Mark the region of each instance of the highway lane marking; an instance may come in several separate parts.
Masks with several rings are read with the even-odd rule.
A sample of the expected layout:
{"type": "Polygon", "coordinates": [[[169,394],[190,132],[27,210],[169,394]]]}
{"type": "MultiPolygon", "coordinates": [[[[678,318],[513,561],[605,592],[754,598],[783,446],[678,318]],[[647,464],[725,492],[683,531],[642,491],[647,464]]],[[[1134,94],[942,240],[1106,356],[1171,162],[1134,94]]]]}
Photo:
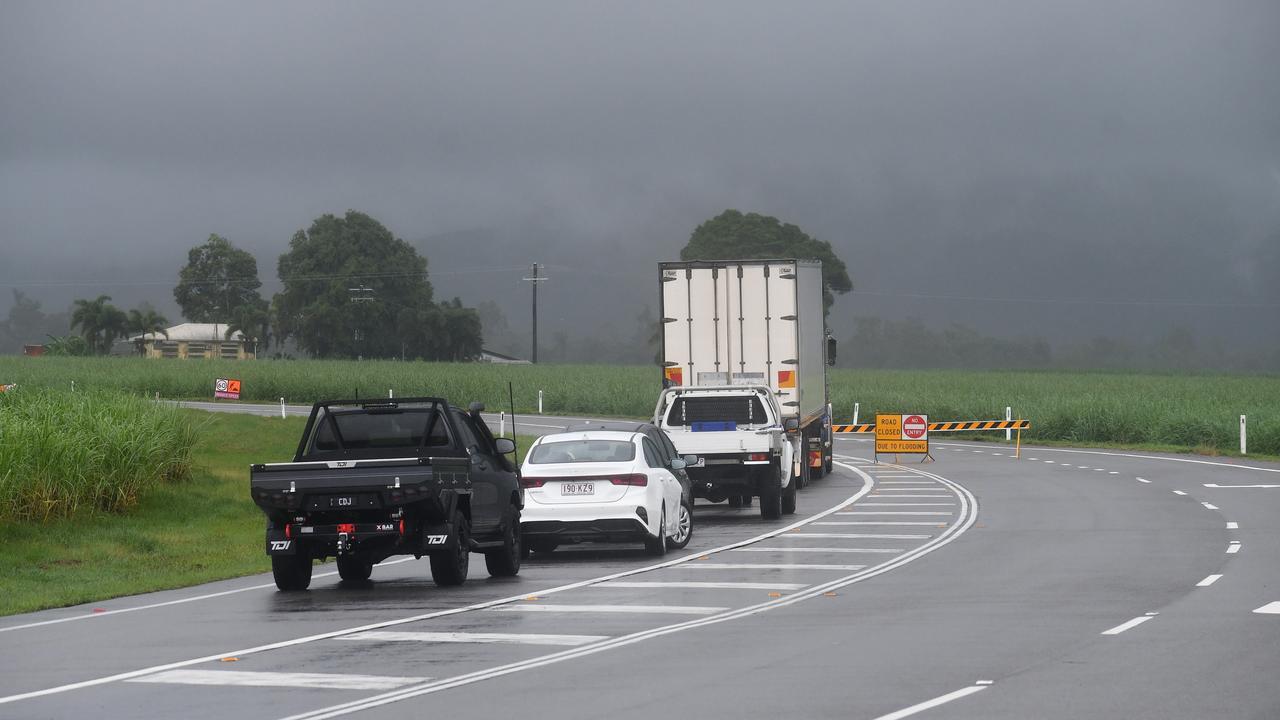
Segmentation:
{"type": "Polygon", "coordinates": [[[898,720],[979,692],[991,686],[991,681],[980,681],[973,685],[891,713],[877,717],[875,720],[898,720]]]}
{"type": "MultiPolygon", "coordinates": [[[[127,680],[133,678],[218,660],[227,656],[242,657],[329,639],[347,634],[384,628],[497,607],[522,600],[530,594],[542,596],[565,592],[601,582],[641,574],[695,560],[698,555],[690,555],[669,561],[627,570],[555,587],[458,607],[336,630],[183,660],[7,696],[0,697],[0,705],[127,680]]],[[[859,491],[828,509],[809,517],[759,535],[705,551],[701,554],[710,554],[734,549],[772,538],[832,514],[859,500],[875,487],[874,479],[860,468],[842,464],[841,466],[861,476],[865,482],[859,491]]],[[[871,577],[903,559],[896,558],[879,566],[863,571],[859,576],[871,577]]],[[[954,537],[969,528],[958,525],[956,533],[945,537],[954,537]]],[[[806,597],[806,593],[788,596],[785,600],[806,597]]],[[[941,547],[937,543],[921,547],[941,547]]],[[[953,484],[958,493],[964,489],[953,484]]]]}
{"type": "Polygon", "coordinates": [[[1117,635],[1144,623],[1154,618],[1157,613],[1147,613],[1146,615],[1135,618],[1115,627],[1102,632],[1101,635],[1117,635]]]}
{"type": "Polygon", "coordinates": [[[857,504],[856,507],[932,507],[955,506],[955,503],[948,502],[946,503],[889,503],[867,502],[857,504]]]}
{"type": "Polygon", "coordinates": [[[237,671],[178,669],[128,680],[128,682],[143,683],[261,687],[281,687],[319,689],[360,690],[388,690],[427,681],[431,678],[319,673],[295,673],[260,671],[237,671]]]}
{"type": "Polygon", "coordinates": [[[815,564],[780,563],[775,564],[765,563],[717,563],[701,562],[699,563],[676,566],[680,569],[697,570],[727,570],[750,569],[779,570],[859,570],[865,568],[865,565],[815,564]]]}
{"type": "Polygon", "coordinates": [[[1152,483],[1151,482],[1151,481],[1141,477],[1136,477],[1137,481],[1148,484],[1152,483]]]}
{"type": "Polygon", "coordinates": [[[1241,545],[1241,541],[1231,541],[1226,551],[1226,554],[1236,554],[1240,551],[1241,545]]]}
{"type": "Polygon", "coordinates": [[[850,511],[847,515],[857,515],[861,516],[880,515],[905,516],[948,516],[953,514],[948,511],[850,511]]]}
{"type": "Polygon", "coordinates": [[[1219,579],[1224,576],[1221,574],[1213,574],[1208,576],[1199,582],[1195,587],[1207,587],[1215,583],[1219,579]]]}
{"type": "Polygon", "coordinates": [[[1233,521],[1229,521],[1226,525],[1226,529],[1232,530],[1239,529],[1238,522],[1233,521]]]}
{"type": "MultiPolygon", "coordinates": [[[[912,521],[890,520],[864,520],[862,521],[845,521],[841,524],[847,525],[886,526],[926,526],[935,527],[939,525],[939,521],[912,521]]],[[[850,513],[854,515],[859,513],[850,513]]]]}
{"type": "MultiPolygon", "coordinates": [[[[120,614],[170,606],[257,590],[277,588],[273,582],[229,590],[132,607],[121,608],[17,625],[0,628],[0,633],[17,630],[110,616],[120,614]]],[[[406,557],[382,562],[374,568],[411,561],[416,558],[406,557]]],[[[313,575],[313,579],[338,576],[337,570],[313,575]]]]}
{"type": "Polygon", "coordinates": [[[800,552],[845,553],[876,553],[891,554],[904,552],[904,550],[894,548],[888,549],[820,547],[745,547],[732,550],[732,552],[779,552],[783,553],[800,552]]]}
{"type": "Polygon", "coordinates": [[[1208,502],[1201,502],[1202,506],[1203,506],[1207,509],[1212,510],[1219,510],[1218,506],[1212,504],[1208,502]]]}
{"type": "Polygon", "coordinates": [[[1280,601],[1276,601],[1263,606],[1252,611],[1253,613],[1264,614],[1280,614],[1280,601]]]}
{"type": "MultiPolygon", "coordinates": [[[[937,475],[921,471],[945,484],[962,498],[962,521],[931,541],[895,558],[851,575],[824,583],[787,597],[774,599],[721,614],[642,631],[599,643],[470,673],[451,678],[355,701],[290,716],[282,720],[324,720],[370,709],[409,699],[590,655],[638,643],[653,638],[750,616],[797,603],[888,573],[955,541],[976,523],[978,508],[976,497],[961,485],[937,475]]],[[[870,487],[871,477],[849,465],[840,465],[863,475],[870,487]]]]}
{"type": "Polygon", "coordinates": [[[710,615],[730,610],[726,607],[704,606],[627,605],[580,604],[549,604],[530,602],[526,603],[513,603],[485,609],[489,612],[549,612],[572,613],[653,614],[710,615]]]}
{"type": "MultiPolygon", "coordinates": [[[[921,487],[911,486],[901,487],[897,486],[891,487],[885,487],[880,490],[873,491],[871,495],[874,496],[883,492],[908,492],[923,493],[938,492],[945,489],[930,482],[929,486],[921,487]]],[[[948,494],[943,497],[950,497],[948,494]]]]}
{"type": "Polygon", "coordinates": [[[874,534],[852,534],[830,533],[791,533],[783,537],[794,538],[800,537],[808,538],[845,539],[892,539],[905,540],[928,539],[934,536],[930,535],[874,534]]]}
{"type": "Polygon", "coordinates": [[[1187,495],[1187,493],[1183,491],[1179,490],[1173,490],[1172,492],[1177,495],[1183,496],[1187,495]]]}
{"type": "MultiPolygon", "coordinates": [[[[934,495],[892,495],[873,493],[869,496],[878,499],[888,498],[889,499],[905,499],[909,498],[913,499],[918,498],[950,498],[951,496],[942,494],[934,495]]],[[[955,503],[947,503],[952,505],[955,503]]]]}
{"type": "Polygon", "coordinates": [[[1261,484],[1239,485],[1224,485],[1212,483],[1205,483],[1203,486],[1207,488],[1220,489],[1260,488],[1264,489],[1273,488],[1280,488],[1280,484],[1261,484]]]}
{"type": "Polygon", "coordinates": [[[396,642],[464,643],[471,644],[521,644],[545,646],[577,646],[608,639],[610,636],[594,635],[572,635],[521,633],[440,632],[393,631],[367,631],[338,637],[337,640],[351,640],[396,642]]]}
{"type": "MultiPolygon", "coordinates": [[[[1035,447],[1038,452],[1057,452],[1073,454],[1082,454],[1174,462],[1199,464],[1229,468],[1274,473],[1280,473],[1280,468],[1272,468],[1194,459],[1153,456],[1131,453],[1123,453],[1089,450],[1050,448],[1035,447]]],[[[948,447],[964,449],[961,445],[937,443],[937,447],[948,447]]]]}
{"type": "Polygon", "coordinates": [[[682,589],[731,589],[754,590],[788,590],[792,591],[806,588],[808,585],[801,583],[745,582],[669,581],[614,581],[606,583],[600,583],[589,587],[599,589],[622,588],[645,589],[659,589],[663,588],[682,589]]]}

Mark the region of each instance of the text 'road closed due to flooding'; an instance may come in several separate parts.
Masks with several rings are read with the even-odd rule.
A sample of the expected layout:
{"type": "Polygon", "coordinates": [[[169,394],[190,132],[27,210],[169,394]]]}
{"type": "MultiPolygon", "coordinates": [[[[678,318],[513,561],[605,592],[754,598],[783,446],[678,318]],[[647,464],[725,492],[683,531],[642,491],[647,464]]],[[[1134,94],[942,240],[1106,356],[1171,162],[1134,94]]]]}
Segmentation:
{"type": "Polygon", "coordinates": [[[912,414],[877,414],[875,427],[876,441],[875,453],[928,453],[928,415],[912,414]]]}

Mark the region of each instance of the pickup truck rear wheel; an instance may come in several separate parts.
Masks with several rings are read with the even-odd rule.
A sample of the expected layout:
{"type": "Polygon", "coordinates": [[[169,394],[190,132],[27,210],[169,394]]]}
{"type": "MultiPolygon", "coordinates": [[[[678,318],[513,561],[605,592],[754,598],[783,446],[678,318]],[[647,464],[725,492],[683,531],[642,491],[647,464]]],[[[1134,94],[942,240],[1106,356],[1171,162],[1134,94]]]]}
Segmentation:
{"type": "Polygon", "coordinates": [[[520,510],[512,505],[510,514],[503,531],[503,542],[502,547],[486,551],[485,556],[486,567],[490,575],[494,577],[511,577],[518,574],[524,554],[523,543],[520,528],[520,510]]]}
{"type": "Polygon", "coordinates": [[[339,575],[342,581],[349,582],[362,582],[368,580],[371,575],[373,564],[369,556],[362,554],[344,554],[337,557],[337,566],[339,575]]]}
{"type": "Polygon", "coordinates": [[[309,586],[312,576],[313,563],[311,556],[298,547],[298,552],[293,555],[275,555],[271,556],[273,576],[278,589],[282,591],[299,591],[306,590],[309,586]]]}
{"type": "Polygon", "coordinates": [[[470,548],[470,531],[468,519],[460,512],[455,512],[454,523],[455,545],[451,549],[430,553],[429,558],[433,581],[439,586],[460,586],[466,580],[469,568],[470,548]]]}

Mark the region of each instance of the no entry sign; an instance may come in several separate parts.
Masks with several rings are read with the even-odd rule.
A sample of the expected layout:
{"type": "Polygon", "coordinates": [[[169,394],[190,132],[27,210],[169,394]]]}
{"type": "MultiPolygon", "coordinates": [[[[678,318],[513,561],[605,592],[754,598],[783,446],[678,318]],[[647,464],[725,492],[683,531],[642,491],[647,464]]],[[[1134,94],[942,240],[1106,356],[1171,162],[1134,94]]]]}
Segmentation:
{"type": "Polygon", "coordinates": [[[876,453],[915,453],[928,454],[928,415],[912,414],[876,414],[876,453]]]}

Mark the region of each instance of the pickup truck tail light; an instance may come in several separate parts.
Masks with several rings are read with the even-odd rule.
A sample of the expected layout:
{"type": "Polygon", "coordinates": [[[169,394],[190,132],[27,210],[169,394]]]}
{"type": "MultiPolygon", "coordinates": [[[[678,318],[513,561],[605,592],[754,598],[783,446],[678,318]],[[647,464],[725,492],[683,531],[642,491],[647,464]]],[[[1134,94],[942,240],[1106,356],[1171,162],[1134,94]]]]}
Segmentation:
{"type": "Polygon", "coordinates": [[[768,453],[751,453],[748,457],[748,461],[768,461],[770,458],[768,453]]]}

